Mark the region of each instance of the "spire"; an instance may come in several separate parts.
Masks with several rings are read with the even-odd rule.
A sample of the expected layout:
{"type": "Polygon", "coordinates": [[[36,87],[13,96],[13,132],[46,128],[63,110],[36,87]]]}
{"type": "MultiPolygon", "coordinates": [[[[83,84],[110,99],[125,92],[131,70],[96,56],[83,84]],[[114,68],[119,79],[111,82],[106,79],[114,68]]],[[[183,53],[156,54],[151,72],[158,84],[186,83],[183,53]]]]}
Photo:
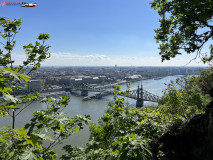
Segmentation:
{"type": "Polygon", "coordinates": [[[140,98],[143,99],[143,91],[142,82],[141,84],[141,93],[139,94],[141,94],[140,98]]]}
{"type": "Polygon", "coordinates": [[[139,92],[140,94],[139,89],[139,85],[138,83],[137,95],[137,99],[139,99],[139,92]]]}

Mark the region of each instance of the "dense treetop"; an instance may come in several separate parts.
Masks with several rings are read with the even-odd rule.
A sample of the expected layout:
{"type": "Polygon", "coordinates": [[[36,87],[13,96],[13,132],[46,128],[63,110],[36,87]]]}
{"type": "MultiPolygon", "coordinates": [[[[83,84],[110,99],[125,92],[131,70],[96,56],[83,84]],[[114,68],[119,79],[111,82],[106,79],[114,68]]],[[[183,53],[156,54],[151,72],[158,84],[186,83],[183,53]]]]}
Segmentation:
{"type": "Polygon", "coordinates": [[[202,60],[205,62],[213,60],[213,46],[211,45],[209,46],[210,48],[208,57],[201,52],[202,48],[206,42],[212,40],[213,34],[213,18],[212,20],[213,12],[213,0],[154,0],[151,4],[152,7],[157,10],[160,16],[160,27],[155,30],[156,34],[155,38],[160,45],[159,50],[160,48],[160,54],[162,58],[162,61],[166,60],[170,60],[170,58],[174,58],[177,54],[181,54],[185,52],[189,54],[197,51],[197,56],[202,56],[202,60]]]}

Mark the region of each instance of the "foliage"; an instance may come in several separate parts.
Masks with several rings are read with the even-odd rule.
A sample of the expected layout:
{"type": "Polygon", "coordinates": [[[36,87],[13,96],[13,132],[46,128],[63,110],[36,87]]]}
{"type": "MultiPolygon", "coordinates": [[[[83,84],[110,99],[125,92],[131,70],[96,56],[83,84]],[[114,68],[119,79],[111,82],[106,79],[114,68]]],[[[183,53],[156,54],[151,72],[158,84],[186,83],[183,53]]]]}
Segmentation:
{"type": "MultiPolygon", "coordinates": [[[[14,113],[14,107],[21,103],[22,103],[22,99],[16,99],[16,91],[24,88],[20,84],[24,82],[29,82],[30,80],[29,74],[33,71],[37,70],[40,66],[43,61],[49,57],[50,57],[50,53],[48,52],[50,45],[45,45],[45,41],[50,37],[49,34],[42,33],[37,38],[43,42],[42,44],[36,41],[34,46],[33,44],[24,45],[23,48],[27,57],[26,61],[23,62],[23,65],[20,65],[17,67],[14,66],[14,61],[11,54],[15,46],[16,42],[14,39],[20,28],[21,23],[21,19],[16,20],[12,21],[9,19],[4,18],[0,18],[1,36],[3,39],[0,44],[4,46],[4,49],[0,49],[0,67],[1,65],[0,72],[0,91],[4,96],[4,100],[3,102],[4,106],[0,105],[0,112],[1,116],[9,115],[8,114],[11,109],[14,113]],[[28,67],[29,64],[32,67],[28,67]]],[[[15,123],[15,115],[13,112],[13,122],[15,123]]],[[[15,124],[13,124],[13,129],[14,127],[15,124]]]]}
{"type": "Polygon", "coordinates": [[[194,75],[186,75],[182,77],[177,79],[176,81],[176,85],[181,89],[185,89],[189,92],[192,92],[193,88],[196,88],[197,86],[197,92],[201,93],[203,95],[209,94],[210,89],[213,87],[213,69],[212,67],[207,69],[201,70],[200,74],[196,76],[194,75]]]}
{"type": "Polygon", "coordinates": [[[201,71],[201,73],[198,77],[197,83],[199,87],[200,87],[203,94],[209,94],[210,89],[213,87],[213,69],[212,67],[206,70],[201,71]]]}
{"type": "MultiPolygon", "coordinates": [[[[181,54],[185,52],[189,54],[192,53],[197,52],[197,56],[202,54],[201,52],[202,48],[206,42],[212,40],[213,34],[212,30],[213,26],[212,23],[213,9],[213,5],[212,0],[193,0],[195,1],[189,0],[155,0],[150,4],[156,11],[157,9],[160,16],[160,28],[155,30],[156,34],[155,38],[158,43],[160,43],[160,54],[162,58],[162,61],[166,60],[170,60],[170,58],[174,58],[176,55],[181,54]]],[[[213,46],[210,44],[209,49],[210,56],[206,56],[204,55],[203,59],[202,59],[204,63],[213,60],[213,46]]]]}
{"type": "MultiPolygon", "coordinates": [[[[73,154],[77,155],[76,152],[79,152],[79,155],[86,157],[86,159],[101,159],[99,160],[108,159],[135,159],[148,160],[152,158],[151,147],[152,143],[156,141],[168,128],[172,123],[168,118],[166,114],[163,114],[158,111],[159,110],[146,108],[143,107],[139,109],[137,108],[129,107],[127,102],[126,104],[123,98],[119,97],[114,92],[114,98],[115,100],[109,103],[109,108],[105,111],[105,115],[100,118],[98,125],[94,124],[90,124],[90,132],[91,132],[89,141],[87,144],[86,148],[79,148],[77,149],[70,146],[64,149],[67,151],[67,155],[64,155],[62,159],[66,159],[70,158],[73,154]]],[[[117,90],[120,87],[115,86],[117,90]]]]}
{"type": "MultiPolygon", "coordinates": [[[[202,79],[202,74],[209,71],[203,71],[200,76],[185,76],[177,79],[176,83],[172,82],[168,84],[161,101],[160,105],[155,108],[135,108],[129,107],[128,103],[125,103],[123,98],[117,96],[125,93],[121,91],[114,92],[114,101],[108,103],[109,107],[105,112],[104,116],[100,117],[98,124],[90,124],[90,139],[85,148],[73,147],[69,145],[63,149],[68,153],[61,158],[65,160],[70,159],[101,159],[99,160],[107,159],[152,159],[153,149],[159,138],[175,125],[180,125],[179,124],[189,120],[197,114],[203,113],[205,110],[205,106],[209,103],[210,99],[209,95],[203,93],[202,88],[197,82],[202,79]]],[[[160,152],[156,155],[163,156],[164,152],[160,152]]],[[[117,86],[113,87],[117,90],[121,89],[117,86]]],[[[129,91],[129,85],[126,90],[129,91]]]]}
{"type": "Polygon", "coordinates": [[[192,75],[190,76],[184,76],[176,80],[176,83],[172,82],[171,83],[167,85],[167,87],[164,91],[164,95],[161,100],[160,104],[163,105],[158,107],[160,109],[161,107],[161,112],[169,114],[171,119],[176,120],[189,120],[197,114],[199,114],[204,113],[206,105],[211,101],[211,99],[206,90],[206,87],[210,87],[203,84],[206,83],[210,83],[212,78],[211,75],[211,70],[213,69],[209,69],[201,72],[201,74],[197,77],[192,75]],[[178,90],[177,87],[181,89],[178,90]]]}
{"type": "Polygon", "coordinates": [[[0,147],[1,151],[0,155],[1,159],[55,159],[57,155],[52,148],[58,144],[63,140],[67,138],[74,133],[79,131],[79,130],[83,129],[84,125],[90,120],[89,116],[76,116],[71,118],[60,112],[66,106],[69,101],[69,97],[59,97],[59,99],[47,98],[42,100],[41,103],[47,102],[47,106],[49,108],[38,111],[34,113],[32,118],[29,123],[26,124],[24,128],[14,129],[3,127],[1,131],[0,142],[0,147]]]}
{"type": "Polygon", "coordinates": [[[87,124],[90,119],[90,116],[79,116],[71,117],[61,112],[68,104],[70,100],[69,97],[59,97],[58,99],[50,98],[46,98],[40,101],[42,103],[46,103],[47,108],[33,113],[31,120],[22,128],[15,129],[15,121],[17,116],[34,101],[38,99],[40,93],[29,94],[17,96],[17,91],[26,88],[22,84],[30,81],[29,74],[33,71],[38,70],[44,60],[50,57],[49,48],[50,46],[45,44],[45,41],[50,38],[49,34],[42,33],[37,37],[40,42],[36,41],[34,45],[32,43],[23,46],[27,58],[22,65],[14,66],[15,61],[12,58],[12,52],[15,46],[16,41],[14,41],[15,36],[18,32],[20,30],[21,20],[10,21],[10,19],[0,18],[0,25],[3,29],[1,36],[4,42],[0,42],[4,47],[4,49],[0,51],[0,91],[3,96],[3,98],[0,104],[0,116],[12,116],[12,125],[7,127],[2,127],[0,130],[0,159],[26,160],[47,159],[54,159],[58,156],[52,148],[63,141],[62,140],[66,139],[74,133],[78,132],[87,124]],[[27,101],[31,103],[23,103],[27,101]]]}
{"type": "Polygon", "coordinates": [[[187,93],[187,92],[185,89],[179,90],[173,85],[175,84],[169,84],[167,89],[165,91],[165,96],[164,96],[162,101],[164,101],[162,109],[162,112],[168,113],[168,115],[171,114],[171,118],[174,119],[178,119],[185,118],[183,119],[188,120],[190,119],[196,114],[202,113],[199,111],[203,111],[205,106],[202,103],[201,97],[200,93],[195,92],[191,92],[192,94],[187,93]]]}

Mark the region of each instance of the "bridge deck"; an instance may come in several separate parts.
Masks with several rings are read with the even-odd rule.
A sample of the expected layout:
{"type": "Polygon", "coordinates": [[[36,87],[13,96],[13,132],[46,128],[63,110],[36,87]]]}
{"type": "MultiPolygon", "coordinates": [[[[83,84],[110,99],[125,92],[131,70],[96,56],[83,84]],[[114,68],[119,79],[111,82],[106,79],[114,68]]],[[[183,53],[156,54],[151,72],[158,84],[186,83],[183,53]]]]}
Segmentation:
{"type": "MultiPolygon", "coordinates": [[[[145,101],[159,102],[160,98],[160,97],[149,92],[141,88],[139,90],[139,88],[135,90],[131,90],[131,91],[127,93],[128,92],[123,92],[125,93],[120,96],[122,96],[130,98],[137,100],[138,99],[143,99],[145,101]],[[140,93],[140,97],[139,95],[140,93]]],[[[87,84],[88,85],[83,84],[85,85],[82,85],[66,87],[66,89],[69,89],[73,91],[80,90],[84,90],[96,92],[100,92],[99,95],[100,96],[105,96],[113,93],[113,91],[110,91],[102,88],[98,88],[91,86],[87,84]]],[[[88,95],[87,98],[89,99],[88,95]]]]}

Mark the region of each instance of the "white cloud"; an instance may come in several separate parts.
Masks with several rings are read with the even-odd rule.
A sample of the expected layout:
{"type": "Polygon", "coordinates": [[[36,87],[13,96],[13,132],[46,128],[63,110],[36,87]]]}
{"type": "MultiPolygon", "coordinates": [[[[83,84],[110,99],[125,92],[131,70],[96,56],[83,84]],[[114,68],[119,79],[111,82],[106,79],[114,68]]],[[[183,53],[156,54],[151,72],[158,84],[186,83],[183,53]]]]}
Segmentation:
{"type": "Polygon", "coordinates": [[[14,60],[16,65],[21,65],[22,64],[25,59],[26,61],[26,55],[24,54],[19,54],[16,53],[12,54],[12,60],[14,60]]]}
{"type": "MultiPolygon", "coordinates": [[[[161,60],[160,56],[142,57],[137,57],[131,56],[127,57],[121,56],[108,56],[101,54],[80,55],[69,53],[52,53],[50,58],[45,61],[42,65],[45,66],[113,66],[116,64],[119,66],[184,66],[193,58],[191,57],[184,57],[184,55],[181,56],[173,59],[169,61],[166,61],[162,63],[161,60]]],[[[23,54],[14,54],[14,59],[16,62],[16,64],[21,64],[21,62],[27,57],[23,54]]],[[[196,61],[192,61],[188,66],[204,66],[204,64],[202,63],[197,63],[196,61]]]]}

